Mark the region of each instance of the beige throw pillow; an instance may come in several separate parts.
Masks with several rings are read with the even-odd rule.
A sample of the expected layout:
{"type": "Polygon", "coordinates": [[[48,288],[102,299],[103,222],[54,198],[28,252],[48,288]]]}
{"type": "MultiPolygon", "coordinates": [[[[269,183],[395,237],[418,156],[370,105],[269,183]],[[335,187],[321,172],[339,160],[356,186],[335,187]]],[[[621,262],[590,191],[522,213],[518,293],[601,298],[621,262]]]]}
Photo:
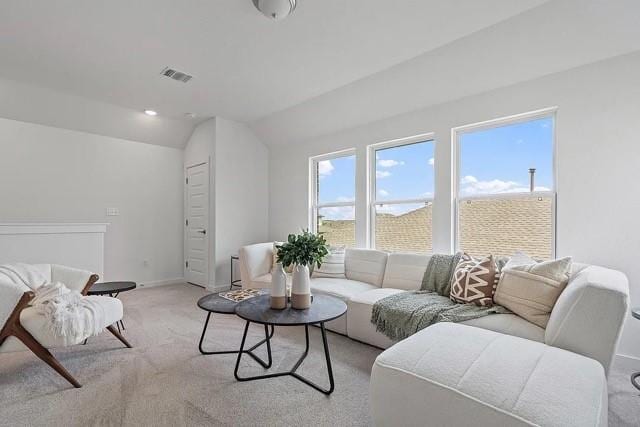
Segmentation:
{"type": "Polygon", "coordinates": [[[494,301],[527,320],[541,327],[546,328],[552,310],[559,296],[567,285],[572,261],[571,256],[559,259],[541,262],[533,262],[525,264],[519,263],[508,263],[503,270],[494,297],[494,301]]]}
{"type": "Polygon", "coordinates": [[[475,259],[465,253],[460,260],[455,268],[451,284],[450,299],[455,302],[462,303],[470,303],[478,306],[489,307],[493,306],[493,296],[496,286],[496,264],[492,255],[479,259],[475,259]]]}

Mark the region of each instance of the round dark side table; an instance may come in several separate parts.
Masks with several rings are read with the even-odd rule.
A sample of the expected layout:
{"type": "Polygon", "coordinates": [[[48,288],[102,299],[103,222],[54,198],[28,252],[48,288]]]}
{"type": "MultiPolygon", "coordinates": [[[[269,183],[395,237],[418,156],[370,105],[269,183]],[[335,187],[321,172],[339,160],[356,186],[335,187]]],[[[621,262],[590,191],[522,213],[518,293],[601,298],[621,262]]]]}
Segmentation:
{"type": "MultiPolygon", "coordinates": [[[[639,385],[636,378],[640,377],[640,372],[636,372],[631,375],[631,382],[634,387],[639,390],[640,390],[640,383],[639,385]]],[[[632,308],[631,312],[633,317],[640,320],[640,307],[634,307],[636,308],[632,308]]]]}
{"type": "Polygon", "coordinates": [[[235,308],[239,303],[222,297],[218,294],[209,294],[199,299],[197,303],[198,307],[208,312],[203,329],[199,344],[199,351],[205,355],[230,354],[236,354],[240,352],[247,354],[255,360],[266,369],[270,367],[272,363],[271,350],[269,340],[273,335],[274,331],[274,327],[272,325],[270,335],[265,325],[265,338],[246,350],[242,349],[238,350],[207,351],[203,349],[203,344],[210,318],[212,313],[235,315],[235,308]],[[252,352],[265,343],[267,343],[267,352],[268,360],[266,363],[252,352]]]}
{"type": "MultiPolygon", "coordinates": [[[[269,295],[263,295],[246,300],[238,304],[235,309],[236,315],[245,320],[246,323],[240,349],[236,362],[234,373],[235,378],[239,381],[248,381],[285,376],[291,376],[319,391],[327,395],[331,394],[334,389],[334,379],[324,323],[337,318],[345,314],[347,307],[343,301],[334,297],[323,295],[316,295],[309,309],[297,310],[290,307],[283,310],[271,309],[269,295]],[[248,330],[250,323],[264,324],[266,332],[267,326],[305,326],[305,349],[302,355],[294,365],[291,370],[287,371],[249,377],[241,377],[238,372],[248,330]],[[323,344],[329,381],[329,388],[325,389],[304,377],[296,372],[309,353],[309,325],[319,325],[321,330],[323,344]]],[[[270,349],[269,337],[266,346],[270,349]]]]}
{"type": "MultiPolygon", "coordinates": [[[[112,282],[106,282],[96,283],[92,285],[87,294],[90,295],[107,295],[115,298],[122,292],[133,290],[137,287],[137,283],[130,281],[114,281],[112,282]]],[[[121,326],[123,331],[125,329],[124,324],[122,318],[116,325],[118,329],[118,332],[121,332],[121,326]]]]}

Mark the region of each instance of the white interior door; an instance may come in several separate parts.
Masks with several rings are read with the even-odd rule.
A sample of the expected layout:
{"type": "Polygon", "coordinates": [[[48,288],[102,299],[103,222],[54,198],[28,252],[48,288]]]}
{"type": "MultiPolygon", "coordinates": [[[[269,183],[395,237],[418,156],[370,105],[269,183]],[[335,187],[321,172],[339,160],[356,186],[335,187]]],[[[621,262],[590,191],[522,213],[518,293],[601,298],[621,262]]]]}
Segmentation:
{"type": "Polygon", "coordinates": [[[209,232],[208,228],[209,222],[209,175],[208,164],[205,163],[187,168],[186,185],[186,216],[185,220],[186,240],[185,278],[187,282],[207,287],[209,280],[209,232]]]}

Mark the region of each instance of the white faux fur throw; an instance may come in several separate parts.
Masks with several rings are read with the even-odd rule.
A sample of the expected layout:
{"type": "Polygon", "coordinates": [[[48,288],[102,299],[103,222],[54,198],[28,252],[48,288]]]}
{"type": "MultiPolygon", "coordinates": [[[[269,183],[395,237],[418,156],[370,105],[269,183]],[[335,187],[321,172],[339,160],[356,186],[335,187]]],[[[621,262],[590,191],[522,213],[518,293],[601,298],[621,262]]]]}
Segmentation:
{"type": "Polygon", "coordinates": [[[17,263],[15,264],[10,264],[0,265],[0,277],[5,278],[14,283],[26,286],[34,291],[41,286],[45,285],[48,281],[47,278],[38,271],[32,265],[21,263],[17,263]]]}
{"type": "Polygon", "coordinates": [[[26,286],[35,291],[35,296],[30,305],[45,317],[51,333],[56,336],[66,337],[67,341],[78,342],[101,332],[104,324],[105,314],[102,306],[95,301],[94,297],[85,297],[75,290],[70,290],[61,282],[51,283],[33,267],[27,264],[0,265],[0,275],[14,283],[26,286]]]}
{"type": "Polygon", "coordinates": [[[50,330],[56,336],[68,337],[77,342],[100,333],[104,324],[105,313],[101,305],[97,303],[94,298],[81,295],[78,291],[71,290],[58,281],[40,287],[35,291],[36,295],[30,304],[47,318],[50,330]]]}

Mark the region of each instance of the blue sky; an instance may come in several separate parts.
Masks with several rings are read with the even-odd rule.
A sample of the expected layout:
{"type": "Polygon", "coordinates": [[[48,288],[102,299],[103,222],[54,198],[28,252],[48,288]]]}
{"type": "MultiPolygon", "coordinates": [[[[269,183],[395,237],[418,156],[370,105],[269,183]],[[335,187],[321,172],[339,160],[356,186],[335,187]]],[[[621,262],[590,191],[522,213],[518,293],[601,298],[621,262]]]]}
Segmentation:
{"type": "MultiPolygon", "coordinates": [[[[460,136],[461,159],[460,164],[460,190],[462,196],[529,191],[529,167],[536,167],[536,189],[542,191],[553,188],[552,158],[553,146],[553,118],[543,118],[526,122],[466,133],[460,136]]],[[[434,142],[423,142],[376,151],[376,188],[377,200],[395,200],[433,197],[434,185],[434,142]]],[[[323,203],[355,200],[355,155],[319,162],[320,185],[319,202],[323,203]]],[[[328,208],[322,213],[328,218],[353,218],[353,208],[328,208]]],[[[416,208],[416,204],[404,207],[387,205],[382,211],[398,214],[416,208]]]]}
{"type": "Polygon", "coordinates": [[[536,168],[535,185],[537,190],[550,190],[553,186],[553,118],[543,118],[526,122],[462,134],[460,138],[461,161],[460,166],[460,185],[461,195],[474,195],[529,191],[529,168],[536,168]]]}

